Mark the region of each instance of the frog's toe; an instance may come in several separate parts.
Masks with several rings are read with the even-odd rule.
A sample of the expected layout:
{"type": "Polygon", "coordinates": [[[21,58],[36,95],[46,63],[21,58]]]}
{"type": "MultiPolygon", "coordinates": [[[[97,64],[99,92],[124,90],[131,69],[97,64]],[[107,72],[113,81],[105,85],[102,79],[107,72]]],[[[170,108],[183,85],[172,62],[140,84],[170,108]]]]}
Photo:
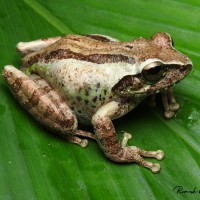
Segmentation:
{"type": "Polygon", "coordinates": [[[170,105],[170,110],[175,111],[179,110],[180,106],[178,103],[173,103],[171,104],[170,105]]]}
{"type": "Polygon", "coordinates": [[[86,139],[82,139],[78,137],[74,136],[62,135],[62,137],[63,137],[67,140],[72,143],[77,144],[82,147],[84,148],[87,147],[88,143],[88,140],[86,139]]]}
{"type": "Polygon", "coordinates": [[[162,160],[164,157],[164,152],[162,150],[152,151],[146,151],[137,147],[133,147],[137,149],[138,154],[144,157],[149,157],[156,158],[158,160],[162,160]]]}
{"type": "Polygon", "coordinates": [[[82,139],[80,145],[81,147],[85,148],[88,144],[88,140],[86,139],[82,139]]]}
{"type": "Polygon", "coordinates": [[[160,164],[156,163],[153,163],[151,167],[150,166],[150,170],[154,173],[158,173],[160,170],[160,164]]]}
{"type": "Polygon", "coordinates": [[[156,154],[155,158],[158,160],[162,160],[164,157],[164,152],[162,150],[158,150],[157,152],[156,150],[156,154]]]}
{"type": "Polygon", "coordinates": [[[122,143],[121,142],[122,147],[126,147],[128,142],[128,140],[132,138],[132,135],[128,133],[123,131],[124,133],[122,143]]]}
{"type": "MultiPolygon", "coordinates": [[[[138,148],[138,154],[143,157],[149,157],[156,158],[158,160],[162,160],[164,157],[164,152],[162,150],[152,151],[146,151],[138,148]]],[[[138,163],[145,167],[149,168],[153,173],[158,173],[160,170],[160,164],[156,163],[153,163],[146,161],[142,158],[141,157],[141,161],[142,162],[138,163]]]]}
{"type": "Polygon", "coordinates": [[[175,114],[175,112],[170,110],[168,110],[164,112],[164,116],[168,119],[172,118],[175,114]]]}

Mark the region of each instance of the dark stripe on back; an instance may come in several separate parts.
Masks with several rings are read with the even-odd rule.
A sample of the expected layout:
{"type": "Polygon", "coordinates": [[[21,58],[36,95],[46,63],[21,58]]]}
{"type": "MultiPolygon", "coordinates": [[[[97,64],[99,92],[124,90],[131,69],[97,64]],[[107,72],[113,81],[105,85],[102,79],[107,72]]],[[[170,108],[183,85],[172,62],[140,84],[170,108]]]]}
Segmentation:
{"type": "Polygon", "coordinates": [[[105,42],[109,42],[112,41],[108,38],[100,35],[85,35],[85,36],[99,41],[105,42]]]}
{"type": "MultiPolygon", "coordinates": [[[[108,63],[126,62],[127,63],[134,64],[135,62],[134,58],[132,57],[125,56],[120,54],[96,54],[84,55],[80,53],[76,53],[71,51],[67,49],[58,49],[60,50],[53,51],[48,54],[45,56],[44,57],[45,62],[47,63],[55,59],[68,59],[70,58],[79,60],[86,61],[99,64],[108,63]]],[[[29,65],[30,65],[34,64],[36,60],[33,57],[33,61],[35,61],[31,63],[32,59],[29,60],[29,65]]]]}
{"type": "Polygon", "coordinates": [[[135,63],[134,58],[126,56],[119,54],[94,54],[86,55],[79,53],[73,52],[67,49],[58,49],[60,50],[53,51],[46,56],[45,57],[45,62],[49,63],[48,62],[53,59],[66,59],[70,58],[79,60],[91,62],[99,64],[108,63],[126,62],[127,63],[133,64],[135,63]]]}

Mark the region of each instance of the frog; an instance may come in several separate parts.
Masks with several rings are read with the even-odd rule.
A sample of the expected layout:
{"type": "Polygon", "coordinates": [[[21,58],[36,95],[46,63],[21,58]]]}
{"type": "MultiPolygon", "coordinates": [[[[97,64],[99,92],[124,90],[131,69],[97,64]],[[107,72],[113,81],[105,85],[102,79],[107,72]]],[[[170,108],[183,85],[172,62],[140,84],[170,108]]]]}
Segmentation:
{"type": "Polygon", "coordinates": [[[125,132],[122,141],[119,140],[112,120],[122,117],[138,106],[143,101],[148,98],[151,105],[155,105],[155,95],[160,92],[164,111],[165,118],[173,118],[180,107],[173,93],[173,86],[188,75],[192,68],[192,62],[189,57],[174,48],[172,38],[168,33],[162,32],[158,32],[151,36],[150,39],[139,37],[129,41],[120,41],[110,36],[95,34],[77,35],[79,34],[70,34],[59,37],[53,37],[26,42],[19,42],[17,45],[17,50],[21,56],[21,69],[17,69],[12,65],[5,65],[3,71],[3,76],[14,96],[18,101],[34,118],[54,132],[59,134],[70,142],[86,147],[88,143],[88,139],[94,139],[107,158],[118,163],[136,163],[144,167],[149,169],[154,173],[158,173],[161,169],[160,164],[148,161],[144,158],[153,158],[159,160],[164,159],[164,153],[162,150],[150,151],[144,150],[136,146],[127,146],[132,134],[125,132]],[[95,133],[80,129],[80,125],[89,126],[93,127],[95,133]]]}

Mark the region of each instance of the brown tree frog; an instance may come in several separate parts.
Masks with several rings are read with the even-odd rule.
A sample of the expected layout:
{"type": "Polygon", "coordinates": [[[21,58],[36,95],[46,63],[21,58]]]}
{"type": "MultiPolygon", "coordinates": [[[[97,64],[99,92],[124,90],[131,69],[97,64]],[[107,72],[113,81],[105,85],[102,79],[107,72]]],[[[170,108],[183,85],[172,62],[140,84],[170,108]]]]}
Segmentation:
{"type": "Polygon", "coordinates": [[[83,147],[87,146],[87,139],[80,139],[83,137],[95,139],[106,156],[112,160],[118,162],[134,162],[150,169],[155,173],[159,172],[160,168],[159,164],[146,161],[142,157],[153,157],[159,160],[163,159],[164,155],[163,151],[146,151],[134,146],[127,146],[127,142],[132,135],[125,133],[122,143],[118,140],[112,120],[121,117],[136,107],[145,98],[159,92],[161,92],[165,118],[172,118],[179,107],[172,93],[172,86],[186,76],[192,70],[192,63],[190,59],[175,49],[172,45],[172,39],[167,33],[156,33],[149,40],[142,38],[138,38],[128,42],[121,42],[116,39],[107,36],[99,35],[70,35],[38,40],[30,42],[21,42],[17,44],[17,49],[22,56],[22,69],[19,70],[10,65],[5,66],[3,72],[4,77],[10,87],[12,92],[23,107],[39,121],[54,131],[62,135],[71,142],[76,143],[83,147]],[[78,123],[88,125],[93,125],[95,134],[78,129],[78,123]]]}

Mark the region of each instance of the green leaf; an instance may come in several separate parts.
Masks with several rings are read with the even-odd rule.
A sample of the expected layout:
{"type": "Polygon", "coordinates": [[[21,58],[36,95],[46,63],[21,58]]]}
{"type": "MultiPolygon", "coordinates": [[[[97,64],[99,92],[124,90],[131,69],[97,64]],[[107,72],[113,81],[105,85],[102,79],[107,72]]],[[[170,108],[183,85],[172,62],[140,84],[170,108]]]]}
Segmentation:
{"type": "Polygon", "coordinates": [[[120,138],[122,138],[122,130],[132,133],[134,137],[128,145],[135,145],[148,150],[162,149],[166,155],[165,159],[159,162],[163,168],[159,174],[153,174],[148,170],[134,164],[117,164],[110,161],[103,155],[96,142],[90,141],[89,146],[85,149],[76,146],[51,133],[34,120],[15,100],[8,89],[2,77],[0,77],[0,170],[0,200],[10,199],[18,200],[29,199],[134,199],[139,200],[166,199],[200,199],[199,175],[200,159],[200,95],[199,91],[200,69],[198,64],[200,52],[200,29],[199,25],[200,13],[200,2],[192,0],[170,0],[166,1],[146,0],[139,1],[135,0],[95,0],[59,0],[55,1],[33,0],[0,0],[0,68],[9,63],[20,68],[20,59],[15,50],[16,43],[20,41],[29,41],[42,38],[70,33],[77,33],[81,34],[96,33],[108,35],[118,38],[123,41],[142,36],[148,38],[155,32],[167,32],[173,37],[176,48],[189,56],[193,60],[194,68],[188,77],[175,86],[175,93],[181,108],[176,117],[170,120],[165,120],[160,104],[153,110],[142,104],[126,116],[114,122],[115,126],[120,138]],[[177,193],[177,189],[173,190],[176,186],[182,186],[184,191],[190,191],[191,193],[177,193]]]}

